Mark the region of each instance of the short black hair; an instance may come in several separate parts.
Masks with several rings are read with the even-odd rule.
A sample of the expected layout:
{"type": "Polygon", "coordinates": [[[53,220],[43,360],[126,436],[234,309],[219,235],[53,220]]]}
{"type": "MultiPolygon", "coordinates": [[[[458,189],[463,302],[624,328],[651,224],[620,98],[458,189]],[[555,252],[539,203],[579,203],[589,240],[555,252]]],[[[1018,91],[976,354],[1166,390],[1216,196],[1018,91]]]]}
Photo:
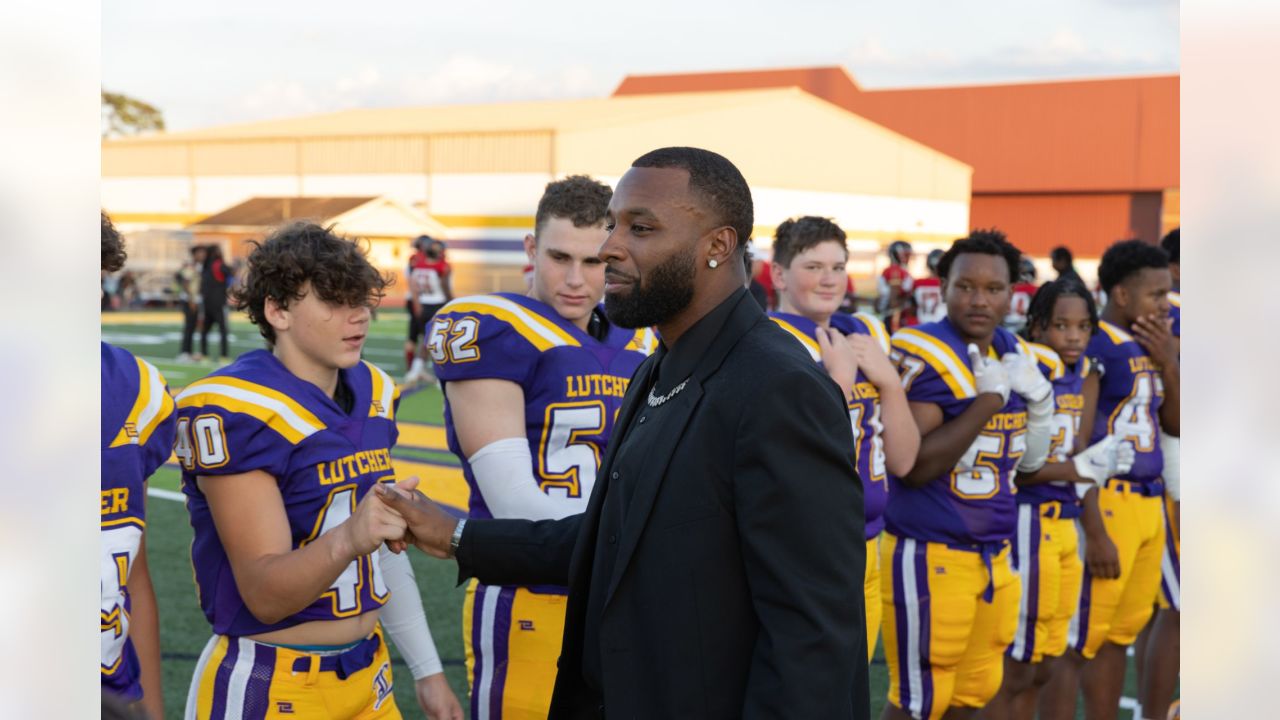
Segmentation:
{"type": "Polygon", "coordinates": [[[268,297],[284,308],[303,297],[303,287],[308,283],[319,298],[327,303],[354,306],[377,303],[382,297],[392,278],[379,272],[367,259],[364,249],[354,240],[339,235],[329,228],[303,221],[281,226],[261,242],[249,241],[253,248],[248,257],[248,270],[244,280],[231,294],[237,309],[244,310],[268,343],[274,345],[276,338],[275,331],[265,317],[265,304],[268,297]]]}
{"type": "Polygon", "coordinates": [[[797,255],[821,243],[832,241],[837,242],[845,252],[847,257],[846,234],[832,219],[815,216],[805,216],[795,219],[787,219],[777,227],[773,244],[773,260],[783,267],[788,269],[797,255]]]}
{"type": "Polygon", "coordinates": [[[1048,328],[1056,303],[1060,297],[1069,296],[1080,297],[1085,301],[1092,329],[1096,330],[1099,323],[1098,311],[1092,293],[1077,279],[1068,277],[1054,280],[1046,283],[1039,288],[1033,297],[1027,311],[1027,336],[1033,328],[1048,328]]]}
{"type": "Polygon", "coordinates": [[[1057,246],[1051,250],[1051,262],[1066,262],[1069,266],[1073,261],[1073,256],[1069,248],[1065,246],[1057,246]]]}
{"type": "Polygon", "coordinates": [[[1113,288],[1135,274],[1146,268],[1159,269],[1169,268],[1169,257],[1162,248],[1137,239],[1117,242],[1107,249],[1103,255],[1098,270],[1098,280],[1104,292],[1110,294],[1113,288]]]}
{"type": "Polygon", "coordinates": [[[1019,279],[1020,262],[1022,255],[1020,250],[1007,241],[1005,234],[997,229],[974,229],[968,236],[956,240],[938,262],[937,274],[940,278],[947,279],[951,266],[961,254],[984,254],[1003,257],[1007,265],[1010,285],[1019,279]]]}
{"type": "Polygon", "coordinates": [[[610,186],[586,175],[571,175],[566,178],[548,183],[538,204],[535,219],[535,238],[549,218],[556,217],[568,219],[578,228],[592,227],[604,223],[613,191],[610,186]]]}
{"type": "Polygon", "coordinates": [[[1179,264],[1180,227],[1170,230],[1162,239],[1160,245],[1168,256],[1170,263],[1179,264]]]}
{"type": "Polygon", "coordinates": [[[114,272],[120,270],[125,264],[127,257],[123,239],[107,214],[102,210],[101,214],[101,271],[114,272]]]}
{"type": "Polygon", "coordinates": [[[701,197],[720,225],[734,227],[738,237],[738,252],[744,252],[754,227],[753,202],[749,186],[738,168],[725,157],[704,149],[688,147],[666,147],[646,153],[632,163],[633,168],[672,168],[683,169],[689,173],[689,188],[701,197]]]}

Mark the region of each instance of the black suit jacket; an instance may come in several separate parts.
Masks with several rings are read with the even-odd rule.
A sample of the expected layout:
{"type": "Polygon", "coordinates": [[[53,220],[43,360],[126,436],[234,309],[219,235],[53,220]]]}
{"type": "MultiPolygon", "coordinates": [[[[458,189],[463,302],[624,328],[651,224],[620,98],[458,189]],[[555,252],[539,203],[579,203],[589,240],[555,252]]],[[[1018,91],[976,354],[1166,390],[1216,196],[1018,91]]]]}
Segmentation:
{"type": "Polygon", "coordinates": [[[627,509],[612,577],[590,576],[613,461],[630,424],[644,408],[655,357],[640,366],[628,389],[586,513],[555,521],[476,521],[466,526],[458,557],[461,573],[491,584],[566,583],[570,588],[564,637],[550,717],[559,718],[738,718],[865,718],[869,717],[863,584],[865,561],[862,490],[854,461],[850,422],[841,393],[796,340],[770,322],[749,294],[741,293],[725,324],[701,358],[688,385],[663,408],[663,422],[627,509]],[[607,596],[600,624],[602,693],[585,683],[582,668],[587,597],[600,592],[607,596]]]}

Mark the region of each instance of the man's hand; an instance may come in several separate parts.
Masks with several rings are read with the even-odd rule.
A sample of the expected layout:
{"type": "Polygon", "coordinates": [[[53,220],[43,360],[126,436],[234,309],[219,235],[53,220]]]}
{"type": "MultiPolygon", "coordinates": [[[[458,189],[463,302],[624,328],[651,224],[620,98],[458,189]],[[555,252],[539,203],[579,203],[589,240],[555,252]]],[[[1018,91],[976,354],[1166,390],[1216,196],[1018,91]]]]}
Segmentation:
{"type": "Polygon", "coordinates": [[[890,384],[900,385],[901,379],[897,370],[879,344],[872,336],[860,334],[847,335],[846,341],[853,349],[857,367],[871,383],[878,388],[882,388],[890,384]]]}
{"type": "Polygon", "coordinates": [[[463,720],[463,714],[459,702],[446,681],[445,676],[442,672],[426,676],[414,682],[417,700],[429,720],[463,720]]]}
{"type": "Polygon", "coordinates": [[[1083,480],[1101,485],[1109,479],[1129,472],[1135,460],[1135,452],[1132,442],[1122,441],[1114,435],[1107,435],[1102,440],[1071,458],[1077,473],[1083,480]]]}
{"type": "Polygon", "coordinates": [[[980,352],[976,344],[970,343],[967,348],[978,394],[990,393],[1002,397],[1002,403],[1007,403],[1011,388],[1011,384],[1007,372],[1001,362],[989,357],[984,357],[980,352]]]}
{"type": "Polygon", "coordinates": [[[1178,352],[1176,339],[1171,330],[1173,321],[1171,317],[1163,317],[1154,314],[1138,318],[1132,326],[1131,331],[1135,339],[1157,365],[1163,368],[1168,367],[1177,362],[1178,352]]]}
{"type": "MultiPolygon", "coordinates": [[[[394,487],[381,483],[374,487],[383,502],[402,517],[407,527],[395,539],[410,542],[422,551],[434,557],[445,559],[452,557],[450,541],[458,520],[414,488],[404,488],[405,480],[394,487]]],[[[389,549],[399,552],[405,545],[395,545],[388,543],[389,549]]]]}
{"type": "Polygon", "coordinates": [[[1017,353],[1007,353],[1002,357],[1000,363],[1007,373],[1013,391],[1017,393],[1030,403],[1040,402],[1051,396],[1053,391],[1051,384],[1040,371],[1035,360],[1028,355],[1024,347],[1020,345],[1017,353]]]}
{"type": "Polygon", "coordinates": [[[816,335],[824,368],[830,377],[839,385],[848,401],[852,396],[852,390],[855,383],[858,366],[854,348],[839,330],[817,327],[816,335]]]}
{"type": "Polygon", "coordinates": [[[1103,530],[1085,534],[1085,563],[1092,576],[1101,579],[1117,579],[1120,575],[1120,562],[1115,544],[1103,530]]]}
{"type": "MultiPolygon", "coordinates": [[[[383,501],[382,497],[376,490],[384,484],[378,482],[374,488],[361,499],[352,515],[340,525],[346,541],[345,547],[356,557],[367,555],[375,551],[386,541],[402,538],[406,528],[405,519],[383,501]]],[[[411,483],[408,488],[416,487],[417,479],[412,478],[404,483],[411,483]]]]}

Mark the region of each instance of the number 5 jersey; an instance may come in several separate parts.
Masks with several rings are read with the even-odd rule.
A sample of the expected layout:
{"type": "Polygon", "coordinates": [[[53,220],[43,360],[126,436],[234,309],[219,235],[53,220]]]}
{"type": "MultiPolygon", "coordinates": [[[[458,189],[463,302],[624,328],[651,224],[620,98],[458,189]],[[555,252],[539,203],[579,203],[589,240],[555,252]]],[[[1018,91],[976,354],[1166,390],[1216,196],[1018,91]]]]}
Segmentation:
{"type": "Polygon", "coordinates": [[[182,482],[194,535],[191,552],[200,604],[216,635],[255,635],[311,621],[352,617],[380,607],[389,599],[376,552],[352,561],[328,590],[303,610],[275,624],[265,624],[252,615],[242,598],[205,497],[197,482],[198,476],[217,483],[218,477],[260,470],[276,479],[288,518],[293,550],[301,547],[345,521],[374,483],[395,481],[390,452],[398,436],[394,416],[400,394],[389,375],[365,361],[339,372],[339,380],[354,398],[349,412],[315,385],[297,377],[266,350],[256,350],[240,356],[234,363],[188,386],[178,397],[178,422],[175,452],[182,467],[182,482]]]}

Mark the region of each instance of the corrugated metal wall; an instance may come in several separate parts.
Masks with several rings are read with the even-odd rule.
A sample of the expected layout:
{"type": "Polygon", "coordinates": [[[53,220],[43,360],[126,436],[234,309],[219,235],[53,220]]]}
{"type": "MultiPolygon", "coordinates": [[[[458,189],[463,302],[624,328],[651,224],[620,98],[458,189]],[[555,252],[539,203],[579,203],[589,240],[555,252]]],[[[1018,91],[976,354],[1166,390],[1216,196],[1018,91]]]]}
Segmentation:
{"type": "Polygon", "coordinates": [[[1122,239],[1137,237],[1153,242],[1159,240],[1161,193],[1111,193],[1107,194],[1032,194],[1005,195],[977,194],[973,197],[970,223],[973,228],[996,227],[1005,232],[1012,243],[1025,253],[1036,256],[1046,256],[1054,246],[1066,245],[1079,257],[1098,257],[1111,244],[1122,239]]]}
{"type": "Polygon", "coordinates": [[[550,131],[354,136],[319,138],[289,138],[155,142],[142,143],[106,142],[102,149],[102,173],[103,177],[174,176],[315,175],[329,174],[536,173],[554,174],[554,133],[550,131]]]}

